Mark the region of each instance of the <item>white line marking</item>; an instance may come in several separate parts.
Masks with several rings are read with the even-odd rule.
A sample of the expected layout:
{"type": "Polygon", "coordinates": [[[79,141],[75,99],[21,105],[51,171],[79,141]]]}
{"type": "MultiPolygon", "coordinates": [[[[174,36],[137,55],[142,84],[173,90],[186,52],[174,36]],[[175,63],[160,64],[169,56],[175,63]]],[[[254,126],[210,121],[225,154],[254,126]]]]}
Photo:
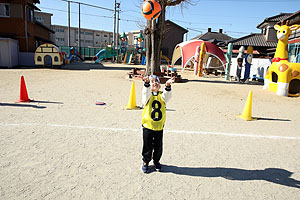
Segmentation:
{"type": "MultiPolygon", "coordinates": [[[[183,131],[173,130],[165,130],[164,132],[168,133],[185,134],[191,134],[212,135],[216,135],[232,137],[246,137],[255,138],[276,139],[283,139],[296,140],[300,140],[300,137],[288,136],[271,136],[248,134],[228,133],[207,132],[199,131],[187,131],[181,130],[183,131]]],[[[139,132],[142,130],[140,129],[117,128],[109,128],[105,127],[89,126],[75,126],[71,125],[55,124],[48,124],[28,123],[14,124],[4,123],[0,123],[0,126],[4,127],[5,126],[40,126],[59,127],[66,128],[85,129],[106,130],[118,132],[124,132],[128,131],[135,132],[139,132]]]]}

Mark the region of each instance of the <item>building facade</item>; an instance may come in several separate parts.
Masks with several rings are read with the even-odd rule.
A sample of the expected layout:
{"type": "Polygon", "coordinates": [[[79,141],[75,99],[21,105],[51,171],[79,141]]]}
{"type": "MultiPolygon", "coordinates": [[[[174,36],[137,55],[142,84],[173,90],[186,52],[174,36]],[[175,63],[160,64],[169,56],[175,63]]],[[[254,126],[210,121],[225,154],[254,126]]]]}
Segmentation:
{"type": "Polygon", "coordinates": [[[255,28],[261,29],[261,33],[252,33],[243,37],[229,41],[228,40],[228,44],[229,42],[233,43],[234,47],[234,50],[238,50],[241,46],[243,46],[247,49],[248,46],[252,46],[256,52],[255,54],[254,52],[254,57],[265,57],[269,58],[273,57],[276,49],[278,38],[277,40],[276,30],[274,29],[274,25],[279,21],[284,20],[289,17],[292,13],[280,13],[280,14],[266,18],[255,28]]]}
{"type": "MultiPolygon", "coordinates": [[[[297,30],[293,32],[292,33],[289,38],[288,53],[289,51],[289,61],[292,62],[300,63],[300,29],[297,30]]],[[[283,21],[285,24],[288,19],[290,25],[298,24],[300,27],[300,10],[294,13],[283,21]]]]}
{"type": "Polygon", "coordinates": [[[20,0],[0,0],[0,27],[2,27],[0,30],[0,37],[5,38],[9,38],[17,40],[19,44],[19,48],[20,52],[34,52],[39,45],[46,42],[51,42],[50,38],[50,34],[54,32],[50,28],[35,20],[35,11],[38,11],[40,9],[34,5],[41,2],[38,0],[26,0],[28,1],[20,0]]]}
{"type": "Polygon", "coordinates": [[[162,49],[162,54],[167,57],[171,60],[172,59],[173,51],[177,44],[183,42],[184,38],[184,34],[188,32],[186,29],[169,20],[166,20],[165,25],[165,35],[163,39],[162,44],[161,51],[162,49]]]}
{"type": "MultiPolygon", "coordinates": [[[[113,33],[111,32],[100,30],[96,30],[81,28],[80,33],[80,47],[94,47],[101,48],[107,46],[105,45],[110,45],[113,40],[113,33]]],[[[62,46],[69,46],[68,41],[68,26],[56,25],[52,25],[52,29],[55,33],[54,37],[56,45],[61,47],[62,46]]],[[[76,48],[79,44],[78,39],[79,38],[78,33],[78,28],[74,27],[70,27],[70,46],[75,46],[76,48]]]]}
{"type": "Polygon", "coordinates": [[[193,40],[202,40],[210,42],[214,44],[215,44],[220,47],[224,47],[224,44],[228,41],[232,39],[232,37],[228,36],[229,35],[223,33],[223,29],[219,29],[219,31],[217,32],[213,32],[211,28],[208,28],[206,33],[199,35],[192,39],[193,40]]]}

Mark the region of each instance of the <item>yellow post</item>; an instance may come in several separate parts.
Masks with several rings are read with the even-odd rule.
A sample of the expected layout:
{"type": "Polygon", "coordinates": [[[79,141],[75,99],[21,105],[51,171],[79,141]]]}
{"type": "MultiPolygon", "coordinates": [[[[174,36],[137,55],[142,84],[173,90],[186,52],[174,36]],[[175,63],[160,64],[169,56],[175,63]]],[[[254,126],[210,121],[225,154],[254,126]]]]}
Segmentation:
{"type": "Polygon", "coordinates": [[[247,121],[256,120],[255,118],[252,118],[252,91],[249,91],[248,97],[244,107],[242,115],[239,115],[237,116],[247,121]]]}
{"type": "Polygon", "coordinates": [[[124,64],[126,63],[127,56],[127,52],[124,57],[123,65],[124,64]]]}
{"type": "Polygon", "coordinates": [[[135,86],[135,82],[132,82],[132,83],[129,99],[128,104],[125,108],[126,110],[137,109],[139,108],[136,106],[136,99],[135,86]]]}
{"type": "Polygon", "coordinates": [[[206,49],[205,51],[206,46],[204,42],[202,42],[201,47],[201,48],[199,56],[199,61],[198,72],[198,76],[201,77],[202,75],[203,64],[204,60],[203,62],[206,53],[206,49]]]}

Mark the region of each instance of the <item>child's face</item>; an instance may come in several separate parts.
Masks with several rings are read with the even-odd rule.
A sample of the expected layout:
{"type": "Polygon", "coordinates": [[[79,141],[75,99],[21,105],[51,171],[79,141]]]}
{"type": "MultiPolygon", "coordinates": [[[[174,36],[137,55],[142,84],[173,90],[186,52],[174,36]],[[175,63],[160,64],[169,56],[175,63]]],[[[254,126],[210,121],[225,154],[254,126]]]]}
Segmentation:
{"type": "Polygon", "coordinates": [[[150,79],[151,91],[154,92],[158,92],[160,88],[161,87],[159,82],[154,78],[152,78],[150,79]]]}

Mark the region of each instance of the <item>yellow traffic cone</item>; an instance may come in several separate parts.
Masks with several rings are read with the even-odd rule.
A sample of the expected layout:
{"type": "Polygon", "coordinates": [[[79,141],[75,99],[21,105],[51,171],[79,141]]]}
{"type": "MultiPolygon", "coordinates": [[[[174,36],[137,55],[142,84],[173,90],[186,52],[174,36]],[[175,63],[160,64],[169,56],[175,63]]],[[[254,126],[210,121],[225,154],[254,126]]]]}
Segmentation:
{"type": "Polygon", "coordinates": [[[249,91],[248,97],[245,105],[243,111],[242,115],[239,115],[237,116],[243,119],[248,121],[255,120],[256,120],[256,118],[252,118],[252,91],[249,91]]]}
{"type": "Polygon", "coordinates": [[[135,86],[135,82],[132,82],[131,90],[129,98],[128,105],[124,108],[127,110],[138,109],[138,107],[136,105],[136,101],[135,86]]]}

